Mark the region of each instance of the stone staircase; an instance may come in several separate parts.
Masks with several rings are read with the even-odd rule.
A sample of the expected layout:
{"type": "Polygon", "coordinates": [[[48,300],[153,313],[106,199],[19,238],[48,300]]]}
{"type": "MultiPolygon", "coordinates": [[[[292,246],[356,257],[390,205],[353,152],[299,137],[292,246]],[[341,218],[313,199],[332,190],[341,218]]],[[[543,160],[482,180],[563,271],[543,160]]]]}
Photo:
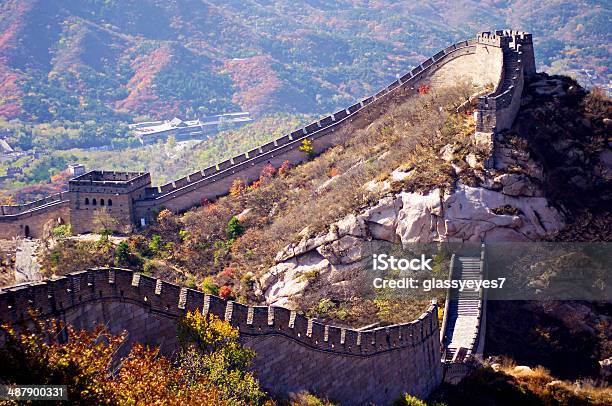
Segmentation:
{"type": "MultiPolygon", "coordinates": [[[[450,293],[450,299],[448,309],[448,315],[444,345],[446,349],[445,357],[444,361],[451,362],[461,362],[464,357],[475,352],[480,325],[481,311],[481,301],[480,292],[465,288],[462,292],[458,289],[452,289],[450,293]]],[[[481,257],[465,257],[459,256],[455,263],[456,269],[454,279],[471,280],[478,280],[482,279],[481,262],[481,257]]]]}
{"type": "Polygon", "coordinates": [[[503,83],[499,86],[500,92],[502,92],[509,88],[513,83],[513,79],[516,75],[516,70],[518,66],[518,52],[511,48],[509,49],[504,49],[503,54],[504,79],[503,83]]]}

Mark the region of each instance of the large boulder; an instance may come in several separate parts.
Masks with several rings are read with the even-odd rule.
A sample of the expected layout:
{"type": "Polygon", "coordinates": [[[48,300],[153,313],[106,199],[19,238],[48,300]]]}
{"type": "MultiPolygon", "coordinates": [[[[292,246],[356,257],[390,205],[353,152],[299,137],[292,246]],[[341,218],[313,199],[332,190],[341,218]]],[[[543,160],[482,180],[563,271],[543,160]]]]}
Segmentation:
{"type": "Polygon", "coordinates": [[[515,197],[506,195],[501,192],[491,190],[480,187],[473,187],[465,185],[458,185],[457,189],[448,198],[445,203],[444,218],[446,229],[445,237],[449,240],[478,241],[534,241],[554,236],[564,225],[563,216],[554,208],[549,206],[547,199],[540,197],[515,197]]]}
{"type": "Polygon", "coordinates": [[[409,193],[404,192],[400,193],[402,203],[402,207],[398,214],[396,231],[400,238],[403,244],[422,242],[430,242],[438,238],[439,225],[443,223],[441,220],[442,212],[442,197],[439,189],[436,189],[429,194],[409,193]]]}
{"type": "Polygon", "coordinates": [[[398,219],[398,214],[402,206],[402,200],[394,196],[388,196],[381,199],[376,206],[370,208],[358,216],[359,219],[363,220],[363,224],[366,226],[367,234],[374,239],[392,242],[397,242],[399,237],[396,231],[398,219]]]}
{"type": "Polygon", "coordinates": [[[265,299],[268,304],[291,308],[294,306],[292,300],[300,297],[311,281],[316,277],[327,272],[330,267],[330,262],[315,250],[299,256],[277,264],[271,268],[259,278],[259,286],[264,295],[265,299]]]}

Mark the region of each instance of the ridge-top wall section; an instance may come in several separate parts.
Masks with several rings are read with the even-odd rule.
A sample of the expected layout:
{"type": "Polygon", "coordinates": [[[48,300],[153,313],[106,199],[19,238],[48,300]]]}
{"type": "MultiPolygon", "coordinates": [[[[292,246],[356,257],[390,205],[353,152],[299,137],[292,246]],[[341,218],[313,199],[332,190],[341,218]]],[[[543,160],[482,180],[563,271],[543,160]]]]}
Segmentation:
{"type": "Polygon", "coordinates": [[[312,139],[315,152],[319,153],[346,140],[351,134],[343,130],[348,126],[358,129],[368,124],[390,106],[417,94],[419,86],[425,84],[435,87],[444,87],[465,79],[481,87],[490,83],[497,86],[502,74],[502,50],[494,43],[470,40],[454,44],[441,51],[375,95],[367,98],[356,104],[253,150],[160,187],[148,189],[146,199],[135,202],[135,216],[147,222],[152,221],[158,209],[164,207],[176,212],[184,211],[207,200],[211,201],[227,193],[235,179],[239,179],[248,184],[258,179],[263,168],[269,164],[279,167],[285,160],[294,165],[303,162],[307,156],[298,149],[304,139],[312,139]]]}

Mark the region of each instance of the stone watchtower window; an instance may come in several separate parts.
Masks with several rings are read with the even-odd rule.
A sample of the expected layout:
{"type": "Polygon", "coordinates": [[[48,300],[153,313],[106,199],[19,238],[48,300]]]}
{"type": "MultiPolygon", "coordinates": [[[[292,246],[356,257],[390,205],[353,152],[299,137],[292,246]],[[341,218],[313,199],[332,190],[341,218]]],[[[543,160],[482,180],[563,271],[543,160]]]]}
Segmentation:
{"type": "Polygon", "coordinates": [[[107,204],[108,206],[112,206],[112,200],[110,199],[108,199],[108,203],[107,204]]]}
{"type": "Polygon", "coordinates": [[[85,200],[85,205],[89,205],[89,198],[86,197],[85,200]]]}
{"type": "Polygon", "coordinates": [[[96,206],[97,205],[97,201],[94,197],[92,200],[92,205],[96,206]]]}
{"type": "Polygon", "coordinates": [[[100,205],[103,206],[104,206],[104,199],[100,199],[100,205]]]}

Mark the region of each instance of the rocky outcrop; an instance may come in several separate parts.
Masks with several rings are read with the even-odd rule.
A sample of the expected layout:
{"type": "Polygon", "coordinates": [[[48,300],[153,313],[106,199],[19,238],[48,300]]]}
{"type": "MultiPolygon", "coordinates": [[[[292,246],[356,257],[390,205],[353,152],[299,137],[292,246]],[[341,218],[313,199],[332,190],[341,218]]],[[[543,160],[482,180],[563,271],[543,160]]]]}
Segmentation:
{"type": "Polygon", "coordinates": [[[377,204],[356,215],[351,214],[331,225],[327,233],[311,237],[306,233],[299,243],[287,245],[276,257],[277,264],[260,278],[260,289],[269,304],[291,306],[291,299],[298,298],[313,278],[323,278],[331,285],[349,283],[355,270],[360,266],[365,254],[365,245],[375,241],[404,244],[443,241],[455,242],[464,241],[534,241],[553,237],[564,225],[563,216],[542,197],[539,190],[521,176],[501,175],[493,181],[500,185],[497,190],[458,184],[453,192],[444,194],[438,188],[426,194],[402,192],[383,197],[377,204]]]}
{"type": "Polygon", "coordinates": [[[511,242],[555,239],[569,222],[576,222],[575,210],[566,206],[573,201],[563,198],[566,193],[558,182],[567,180],[572,191],[588,190],[609,180],[612,156],[609,150],[601,147],[597,137],[586,137],[594,126],[602,126],[583,117],[573,117],[571,129],[564,132],[557,122],[546,119],[560,102],[566,115],[576,110],[571,99],[578,97],[577,88],[565,79],[537,75],[528,84],[519,116],[512,130],[497,135],[477,133],[471,137],[471,146],[460,140],[444,146],[438,151],[438,157],[452,166],[455,181],[451,188],[433,189],[426,193],[418,193],[402,186],[410,183],[415,171],[394,170],[384,181],[370,181],[364,185],[364,192],[381,197],[375,206],[347,216],[330,227],[328,233],[315,236],[304,235],[300,242],[285,247],[276,258],[277,264],[261,278],[261,288],[270,304],[289,296],[294,289],[280,274],[289,267],[295,276],[311,272],[314,265],[320,274],[334,273],[336,282],[348,279],[348,275],[342,275],[343,268],[358,263],[366,245],[376,241],[406,245],[412,243],[480,241],[491,242],[511,242]],[[494,147],[489,156],[479,145],[483,143],[494,147]],[[580,141],[572,133],[579,131],[589,143],[580,141]],[[313,265],[309,259],[313,254],[320,260],[313,265]]]}

